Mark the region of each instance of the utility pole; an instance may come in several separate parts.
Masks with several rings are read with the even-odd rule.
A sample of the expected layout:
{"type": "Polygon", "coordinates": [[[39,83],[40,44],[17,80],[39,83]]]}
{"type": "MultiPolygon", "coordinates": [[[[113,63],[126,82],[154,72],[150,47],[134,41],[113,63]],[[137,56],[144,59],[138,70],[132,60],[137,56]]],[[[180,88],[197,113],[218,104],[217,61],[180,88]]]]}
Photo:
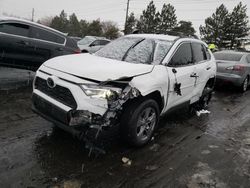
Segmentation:
{"type": "Polygon", "coordinates": [[[32,9],[32,18],[31,20],[33,23],[34,19],[34,13],[35,11],[33,7],[32,9]]]}
{"type": "Polygon", "coordinates": [[[130,0],[127,0],[127,4],[126,15],[124,28],[124,32],[126,30],[127,22],[129,9],[130,0]]]}

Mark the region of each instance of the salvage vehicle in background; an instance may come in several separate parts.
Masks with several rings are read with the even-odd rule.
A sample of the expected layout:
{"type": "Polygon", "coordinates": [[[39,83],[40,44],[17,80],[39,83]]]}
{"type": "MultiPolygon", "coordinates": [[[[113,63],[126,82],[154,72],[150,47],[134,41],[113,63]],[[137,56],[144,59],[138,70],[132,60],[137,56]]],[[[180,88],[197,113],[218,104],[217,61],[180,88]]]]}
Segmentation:
{"type": "Polygon", "coordinates": [[[77,37],[71,36],[69,37],[73,39],[77,42],[79,41],[83,38],[80,37],[77,37]]]}
{"type": "Polygon", "coordinates": [[[217,63],[217,74],[216,78],[217,82],[224,82],[230,83],[240,88],[241,91],[244,92],[246,91],[249,85],[250,73],[250,53],[245,52],[229,51],[224,50],[226,51],[222,51],[214,53],[215,58],[217,63]]]}
{"type": "Polygon", "coordinates": [[[84,38],[77,42],[78,46],[80,49],[82,53],[93,53],[99,50],[109,43],[111,41],[103,37],[89,36],[85,36],[84,38]]]}
{"type": "Polygon", "coordinates": [[[216,63],[213,55],[205,43],[199,40],[191,38],[184,38],[166,35],[142,34],[136,34],[122,37],[110,43],[94,54],[70,55],[51,59],[44,63],[36,73],[32,98],[34,111],[63,129],[74,133],[74,128],[79,126],[92,128],[94,127],[100,130],[116,125],[120,125],[120,132],[122,137],[129,143],[135,146],[141,146],[149,142],[158,124],[160,115],[164,114],[170,110],[180,107],[194,105],[203,108],[208,105],[214,85],[216,73],[216,63]]]}
{"type": "Polygon", "coordinates": [[[79,49],[76,42],[72,39],[64,34],[58,31],[48,27],[36,23],[21,19],[6,17],[1,17],[0,20],[0,66],[5,66],[33,70],[37,70],[43,62],[53,57],[69,54],[80,53],[79,49]]]}

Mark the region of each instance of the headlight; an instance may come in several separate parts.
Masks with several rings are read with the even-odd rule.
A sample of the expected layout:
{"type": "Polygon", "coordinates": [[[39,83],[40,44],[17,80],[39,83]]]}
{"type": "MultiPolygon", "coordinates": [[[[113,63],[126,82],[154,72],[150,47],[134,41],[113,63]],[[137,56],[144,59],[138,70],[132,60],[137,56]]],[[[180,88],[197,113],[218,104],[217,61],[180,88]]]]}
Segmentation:
{"type": "Polygon", "coordinates": [[[89,96],[99,98],[110,99],[115,97],[122,93],[122,89],[119,88],[107,87],[97,85],[83,84],[85,85],[80,85],[80,86],[86,95],[89,96]]]}

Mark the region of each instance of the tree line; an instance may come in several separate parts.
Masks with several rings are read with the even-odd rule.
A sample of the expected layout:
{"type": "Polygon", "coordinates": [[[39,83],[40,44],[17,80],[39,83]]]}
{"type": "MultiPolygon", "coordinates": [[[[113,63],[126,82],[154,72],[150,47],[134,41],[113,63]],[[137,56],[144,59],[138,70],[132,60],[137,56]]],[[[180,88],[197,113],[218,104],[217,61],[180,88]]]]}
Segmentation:
{"type": "Polygon", "coordinates": [[[95,36],[102,36],[110,39],[114,39],[119,37],[120,35],[119,29],[116,23],[111,21],[100,21],[100,19],[95,20],[91,21],[87,21],[82,19],[80,21],[74,13],[68,16],[66,12],[62,10],[59,16],[51,17],[46,17],[39,20],[37,21],[42,24],[43,24],[67,34],[71,36],[79,37],[83,37],[88,35],[95,36]]]}
{"type": "Polygon", "coordinates": [[[177,22],[176,10],[173,5],[169,4],[163,4],[161,11],[157,11],[154,1],[151,1],[145,10],[142,11],[142,13],[138,19],[135,18],[135,14],[133,12],[129,15],[126,23],[124,32],[125,34],[129,34],[133,32],[133,31],[137,31],[140,33],[156,33],[161,34],[178,33],[182,33],[188,36],[190,35],[194,35],[196,31],[193,27],[192,22],[188,21],[180,20],[182,21],[177,22]]]}
{"type": "MultiPolygon", "coordinates": [[[[247,14],[247,7],[241,3],[237,4],[230,13],[223,3],[220,5],[211,16],[205,19],[205,25],[201,25],[199,29],[202,39],[209,44],[212,43],[216,45],[220,48],[234,48],[240,45],[240,39],[248,35],[250,29],[248,25],[249,21],[247,14]]],[[[176,10],[174,6],[170,4],[163,4],[163,5],[160,11],[157,10],[153,0],[152,0],[138,18],[132,11],[128,17],[125,25],[124,34],[129,34],[136,31],[139,33],[148,33],[167,34],[171,33],[174,35],[182,34],[188,36],[193,36],[196,32],[193,26],[192,22],[183,20],[177,21],[176,10]]],[[[68,16],[63,10],[58,17],[44,18],[38,21],[41,23],[73,36],[83,37],[87,35],[100,36],[106,37],[110,39],[114,39],[120,36],[120,32],[116,23],[111,21],[100,21],[99,19],[91,21],[79,20],[74,13],[68,16]]]]}
{"type": "Polygon", "coordinates": [[[247,14],[247,7],[240,2],[240,3],[233,8],[232,12],[229,12],[227,8],[226,8],[224,4],[221,4],[211,16],[205,19],[205,25],[199,27],[202,39],[206,42],[215,44],[220,48],[229,48],[231,49],[239,47],[241,44],[241,40],[242,38],[247,36],[250,29],[248,25],[249,24],[249,20],[247,14]]]}

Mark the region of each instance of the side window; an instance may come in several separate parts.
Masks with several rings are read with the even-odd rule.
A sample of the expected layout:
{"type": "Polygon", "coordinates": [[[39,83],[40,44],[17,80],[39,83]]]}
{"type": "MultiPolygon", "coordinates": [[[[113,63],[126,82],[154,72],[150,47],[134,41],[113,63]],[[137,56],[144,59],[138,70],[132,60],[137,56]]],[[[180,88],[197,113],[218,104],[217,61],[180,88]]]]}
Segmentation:
{"type": "Polygon", "coordinates": [[[135,46],[129,50],[129,51],[125,59],[126,62],[136,63],[149,64],[152,62],[153,51],[154,45],[153,41],[149,39],[145,39],[135,46]]]}
{"type": "Polygon", "coordinates": [[[250,63],[250,55],[247,55],[246,58],[248,63],[250,63]]]}
{"type": "Polygon", "coordinates": [[[203,45],[203,47],[205,51],[207,59],[207,60],[211,60],[211,55],[207,47],[203,45]]]}
{"type": "Polygon", "coordinates": [[[171,66],[183,66],[193,63],[192,59],[192,55],[191,44],[189,43],[183,43],[185,44],[181,44],[181,45],[177,50],[171,60],[168,65],[171,66]]]}
{"type": "Polygon", "coordinates": [[[109,43],[110,41],[105,40],[101,40],[100,43],[100,45],[105,45],[109,43]]]}
{"type": "Polygon", "coordinates": [[[0,32],[10,34],[26,37],[30,36],[29,35],[29,28],[31,28],[27,25],[18,23],[3,23],[1,24],[0,25],[0,32]]]}
{"type": "Polygon", "coordinates": [[[97,40],[93,42],[92,41],[91,46],[100,46],[101,45],[100,40],[97,40]]]}
{"type": "Polygon", "coordinates": [[[36,39],[52,42],[62,44],[64,44],[65,40],[64,38],[58,35],[51,32],[47,31],[43,29],[35,28],[37,27],[32,27],[31,37],[36,39]]]}
{"type": "Polygon", "coordinates": [[[207,55],[205,50],[202,44],[196,43],[192,43],[193,56],[194,63],[198,63],[202,61],[207,60],[207,55]]]}

